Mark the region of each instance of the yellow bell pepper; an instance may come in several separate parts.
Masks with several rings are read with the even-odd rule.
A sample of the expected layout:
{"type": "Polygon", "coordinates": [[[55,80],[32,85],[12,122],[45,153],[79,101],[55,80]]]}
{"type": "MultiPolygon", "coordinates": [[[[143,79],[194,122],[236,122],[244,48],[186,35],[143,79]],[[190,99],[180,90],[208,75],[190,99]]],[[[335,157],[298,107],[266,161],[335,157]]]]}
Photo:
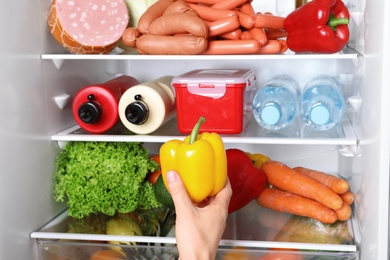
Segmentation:
{"type": "Polygon", "coordinates": [[[246,153],[252,161],[254,166],[259,169],[260,169],[265,162],[270,160],[270,158],[262,154],[258,153],[253,154],[248,152],[246,152],[246,153]]]}
{"type": "Polygon", "coordinates": [[[223,142],[220,136],[216,133],[210,133],[206,132],[199,134],[200,125],[205,122],[205,118],[201,117],[192,131],[191,135],[186,137],[184,141],[178,140],[171,140],[163,144],[160,149],[160,156],[161,170],[165,186],[169,189],[166,180],[166,173],[170,170],[175,170],[181,177],[191,200],[196,203],[203,201],[207,197],[216,195],[225,185],[227,178],[227,163],[226,154],[223,142]]]}

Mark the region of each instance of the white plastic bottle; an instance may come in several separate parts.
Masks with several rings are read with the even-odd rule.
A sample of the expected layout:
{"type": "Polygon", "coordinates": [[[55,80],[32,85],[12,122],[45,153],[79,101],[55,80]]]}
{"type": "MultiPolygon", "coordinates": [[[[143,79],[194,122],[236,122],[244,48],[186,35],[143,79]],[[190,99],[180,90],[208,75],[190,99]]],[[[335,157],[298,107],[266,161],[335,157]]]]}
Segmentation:
{"type": "Polygon", "coordinates": [[[259,125],[264,128],[270,130],[278,130],[288,127],[295,119],[298,108],[298,104],[297,102],[300,92],[298,83],[290,76],[285,74],[282,74],[274,77],[258,90],[252,102],[252,110],[254,117],[259,125]]]}
{"type": "Polygon", "coordinates": [[[119,116],[121,121],[125,127],[134,133],[139,134],[148,134],[153,132],[166,123],[176,115],[175,95],[171,86],[171,83],[173,76],[165,76],[151,81],[145,82],[130,88],[123,94],[119,102],[119,116]]]}
{"type": "Polygon", "coordinates": [[[330,129],[339,123],[342,119],[345,108],[345,103],[343,95],[343,91],[341,83],[334,77],[327,75],[321,75],[316,77],[307,83],[301,96],[299,102],[299,111],[301,119],[309,126],[317,130],[326,130],[330,129]]]}

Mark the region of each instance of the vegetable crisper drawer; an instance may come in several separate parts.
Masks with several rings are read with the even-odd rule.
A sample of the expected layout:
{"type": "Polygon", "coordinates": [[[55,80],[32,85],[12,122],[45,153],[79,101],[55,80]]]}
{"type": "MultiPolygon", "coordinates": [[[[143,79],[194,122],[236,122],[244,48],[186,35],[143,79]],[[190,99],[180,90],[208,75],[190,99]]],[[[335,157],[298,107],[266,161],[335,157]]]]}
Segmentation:
{"type": "MultiPolygon", "coordinates": [[[[295,216],[262,208],[254,203],[250,204],[238,211],[229,215],[225,232],[220,243],[216,259],[254,259],[258,260],[277,259],[299,260],[318,259],[358,259],[359,252],[354,240],[350,221],[324,225],[313,219],[295,216]]],[[[91,257],[97,255],[102,257],[106,254],[113,257],[107,259],[177,259],[178,255],[174,233],[174,226],[175,216],[173,212],[168,210],[163,218],[151,222],[145,221],[139,223],[142,230],[149,230],[153,233],[144,233],[145,236],[108,235],[105,229],[108,221],[115,217],[107,217],[102,223],[100,219],[81,219],[75,220],[68,216],[66,211],[61,214],[39,230],[32,233],[31,237],[36,239],[37,246],[41,260],[59,259],[64,260],[81,260],[106,259],[91,257]]]]}

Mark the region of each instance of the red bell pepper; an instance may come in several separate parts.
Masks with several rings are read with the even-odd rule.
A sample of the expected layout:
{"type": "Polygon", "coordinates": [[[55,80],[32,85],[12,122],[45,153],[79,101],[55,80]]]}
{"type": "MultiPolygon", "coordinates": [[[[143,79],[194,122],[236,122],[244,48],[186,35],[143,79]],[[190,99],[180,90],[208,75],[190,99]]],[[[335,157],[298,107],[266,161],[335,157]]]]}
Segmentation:
{"type": "Polygon", "coordinates": [[[288,33],[286,41],[289,49],[295,52],[331,53],[335,53],[341,51],[347,43],[349,38],[349,32],[348,25],[350,18],[349,12],[342,0],[314,0],[305,4],[292,12],[285,18],[283,26],[288,33]]]}
{"type": "Polygon", "coordinates": [[[266,183],[266,177],[262,170],[257,168],[253,165],[252,161],[244,151],[237,149],[227,149],[226,152],[227,161],[228,175],[231,185],[233,193],[229,204],[228,211],[229,214],[242,208],[257,197],[264,188],[266,183]]]}

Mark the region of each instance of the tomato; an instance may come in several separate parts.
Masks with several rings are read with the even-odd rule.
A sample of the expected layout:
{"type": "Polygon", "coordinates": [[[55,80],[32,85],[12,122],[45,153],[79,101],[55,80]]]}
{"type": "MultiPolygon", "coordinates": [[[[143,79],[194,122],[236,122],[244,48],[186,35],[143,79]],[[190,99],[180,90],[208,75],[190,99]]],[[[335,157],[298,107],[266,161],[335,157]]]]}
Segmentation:
{"type": "MultiPolygon", "coordinates": [[[[159,168],[160,169],[156,171],[148,174],[148,181],[154,185],[156,182],[161,173],[161,169],[159,168]]],[[[160,156],[158,155],[154,155],[156,156],[152,156],[151,159],[155,161],[160,165],[160,156]]]]}
{"type": "Polygon", "coordinates": [[[116,250],[107,249],[103,249],[101,250],[96,251],[90,256],[89,260],[119,260],[126,259],[122,253],[116,250]]]}

